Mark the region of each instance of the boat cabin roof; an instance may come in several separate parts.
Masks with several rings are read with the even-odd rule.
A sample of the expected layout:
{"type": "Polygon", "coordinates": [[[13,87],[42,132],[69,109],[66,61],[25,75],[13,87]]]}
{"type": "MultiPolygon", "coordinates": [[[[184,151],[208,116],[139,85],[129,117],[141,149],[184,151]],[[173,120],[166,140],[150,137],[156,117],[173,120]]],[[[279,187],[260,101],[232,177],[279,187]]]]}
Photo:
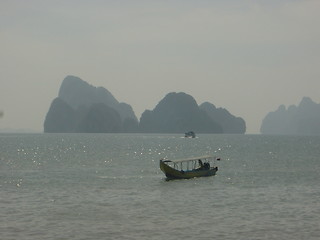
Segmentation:
{"type": "Polygon", "coordinates": [[[179,163],[181,162],[196,161],[200,159],[203,160],[209,159],[213,159],[213,157],[209,155],[205,155],[205,156],[196,157],[181,159],[172,160],[168,159],[165,159],[162,161],[166,162],[179,163]]]}

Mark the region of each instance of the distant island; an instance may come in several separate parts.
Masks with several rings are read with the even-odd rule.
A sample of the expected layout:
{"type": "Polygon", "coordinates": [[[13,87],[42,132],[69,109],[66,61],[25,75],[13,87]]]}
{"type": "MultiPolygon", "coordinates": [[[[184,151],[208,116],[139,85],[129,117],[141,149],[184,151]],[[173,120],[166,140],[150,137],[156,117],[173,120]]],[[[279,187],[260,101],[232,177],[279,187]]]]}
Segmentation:
{"type": "Polygon", "coordinates": [[[260,131],[263,134],[271,134],[294,135],[320,135],[320,104],[314,103],[310,97],[304,97],[298,106],[292,105],[287,108],[283,105],[280,105],[276,111],[268,113],[263,120],[260,131]]]}
{"type": "Polygon", "coordinates": [[[197,133],[226,133],[243,134],[246,130],[246,126],[245,122],[242,118],[233,116],[226,109],[220,108],[216,108],[213,104],[206,102],[199,106],[193,97],[185,93],[177,93],[173,92],[166,95],[156,106],[153,110],[147,110],[143,112],[139,122],[130,104],[124,103],[119,103],[113,95],[106,89],[102,87],[94,87],[76,76],[67,76],[62,83],[59,92],[58,97],[53,100],[46,116],[44,123],[44,132],[51,133],[119,133],[123,132],[128,133],[184,133],[191,130],[197,133]]]}
{"type": "Polygon", "coordinates": [[[44,132],[59,133],[70,133],[74,132],[95,133],[100,133],[134,132],[138,132],[138,121],[130,105],[125,103],[119,103],[109,91],[102,87],[95,87],[91,85],[79,78],[74,76],[67,76],[63,81],[60,88],[58,96],[52,102],[44,122],[44,132]]]}
{"type": "Polygon", "coordinates": [[[218,109],[212,104],[208,103],[204,103],[199,106],[198,105],[193,97],[185,93],[177,93],[173,92],[166,95],[157,105],[152,111],[147,110],[142,114],[139,127],[141,132],[177,133],[183,133],[189,130],[191,130],[197,133],[245,133],[246,128],[244,120],[240,118],[237,118],[232,115],[225,109],[218,109]]]}
{"type": "Polygon", "coordinates": [[[199,105],[200,109],[204,110],[208,115],[222,127],[223,133],[236,134],[242,134],[246,132],[246,124],[244,120],[240,117],[236,117],[232,115],[229,111],[223,108],[217,108],[212,104],[208,102],[206,102],[199,105]]]}

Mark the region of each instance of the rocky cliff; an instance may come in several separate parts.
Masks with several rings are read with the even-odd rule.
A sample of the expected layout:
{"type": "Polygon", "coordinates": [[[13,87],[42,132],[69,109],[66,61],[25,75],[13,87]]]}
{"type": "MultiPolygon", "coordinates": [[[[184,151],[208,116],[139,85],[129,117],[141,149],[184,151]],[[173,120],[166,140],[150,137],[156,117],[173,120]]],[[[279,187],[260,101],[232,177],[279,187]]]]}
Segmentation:
{"type": "Polygon", "coordinates": [[[60,88],[58,96],[53,101],[46,116],[44,123],[44,132],[52,132],[56,133],[71,132],[98,133],[137,132],[150,133],[184,133],[189,131],[193,131],[197,133],[245,133],[245,123],[243,119],[235,117],[226,110],[221,108],[217,109],[213,104],[205,103],[199,106],[193,97],[185,93],[177,93],[173,92],[168,94],[157,104],[153,110],[146,110],[142,115],[139,123],[130,105],[123,103],[119,103],[111,93],[106,89],[102,87],[95,87],[77,77],[71,76],[67,76],[63,81],[60,88]]]}
{"type": "Polygon", "coordinates": [[[76,119],[76,114],[75,110],[64,101],[63,100],[59,98],[55,98],[51,104],[51,105],[45,119],[44,124],[44,132],[57,133],[63,133],[74,132],[75,125],[76,119]]]}
{"type": "Polygon", "coordinates": [[[223,133],[238,134],[242,134],[246,132],[246,125],[245,121],[241,118],[240,117],[236,117],[233,115],[227,110],[223,108],[217,108],[212,104],[208,102],[206,102],[200,105],[200,109],[204,110],[213,120],[222,126],[223,132],[223,133]]]}
{"type": "Polygon", "coordinates": [[[58,97],[62,99],[74,109],[76,110],[80,107],[89,107],[93,104],[98,103],[103,103],[108,106],[116,110],[120,115],[122,122],[126,119],[133,119],[137,121],[137,117],[136,117],[132,108],[129,104],[123,103],[119,103],[111,93],[106,89],[102,87],[95,87],[91,85],[79,78],[74,76],[67,76],[63,81],[60,88],[58,97]]]}
{"type": "Polygon", "coordinates": [[[46,116],[44,123],[44,132],[124,132],[134,132],[138,131],[138,121],[130,105],[123,103],[119,103],[107,89],[100,87],[95,87],[77,77],[71,76],[67,76],[63,81],[60,88],[58,97],[54,99],[46,116]]]}
{"type": "Polygon", "coordinates": [[[276,111],[268,113],[264,119],[263,119],[260,131],[264,134],[272,134],[295,135],[320,135],[320,104],[313,102],[311,98],[304,97],[298,106],[292,105],[287,108],[283,105],[279,106],[279,107],[276,111]]]}
{"type": "Polygon", "coordinates": [[[200,109],[193,97],[187,94],[183,93],[177,93],[173,92],[166,95],[157,105],[152,111],[146,110],[142,115],[140,119],[140,123],[139,128],[141,132],[173,133],[183,133],[187,131],[192,130],[198,133],[222,133],[223,131],[222,127],[216,122],[208,116],[206,112],[200,109]]]}

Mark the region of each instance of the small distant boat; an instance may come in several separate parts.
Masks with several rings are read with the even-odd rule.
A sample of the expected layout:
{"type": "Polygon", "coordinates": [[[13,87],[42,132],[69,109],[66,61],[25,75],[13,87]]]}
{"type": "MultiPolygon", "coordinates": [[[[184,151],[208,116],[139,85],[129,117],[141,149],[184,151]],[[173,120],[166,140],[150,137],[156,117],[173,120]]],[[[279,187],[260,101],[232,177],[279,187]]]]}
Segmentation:
{"type": "Polygon", "coordinates": [[[196,136],[195,132],[191,131],[185,133],[185,138],[195,138],[196,136]]]}
{"type": "Polygon", "coordinates": [[[216,158],[209,155],[205,156],[183,159],[176,160],[162,159],[160,161],[160,168],[166,176],[168,180],[175,179],[188,179],[198,177],[204,177],[211,176],[215,175],[218,170],[218,166],[215,166],[216,161],[220,161],[220,158],[216,158]]]}

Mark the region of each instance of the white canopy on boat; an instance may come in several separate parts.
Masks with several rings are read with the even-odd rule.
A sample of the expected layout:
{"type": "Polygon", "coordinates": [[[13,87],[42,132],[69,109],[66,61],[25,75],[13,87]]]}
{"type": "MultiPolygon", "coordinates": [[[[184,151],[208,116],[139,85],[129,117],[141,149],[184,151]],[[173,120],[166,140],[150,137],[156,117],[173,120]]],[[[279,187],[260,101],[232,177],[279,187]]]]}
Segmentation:
{"type": "Polygon", "coordinates": [[[195,157],[183,159],[172,160],[168,159],[163,159],[164,163],[165,162],[180,163],[181,162],[196,161],[200,159],[203,160],[211,160],[215,158],[210,155],[204,155],[206,156],[195,157]]]}

